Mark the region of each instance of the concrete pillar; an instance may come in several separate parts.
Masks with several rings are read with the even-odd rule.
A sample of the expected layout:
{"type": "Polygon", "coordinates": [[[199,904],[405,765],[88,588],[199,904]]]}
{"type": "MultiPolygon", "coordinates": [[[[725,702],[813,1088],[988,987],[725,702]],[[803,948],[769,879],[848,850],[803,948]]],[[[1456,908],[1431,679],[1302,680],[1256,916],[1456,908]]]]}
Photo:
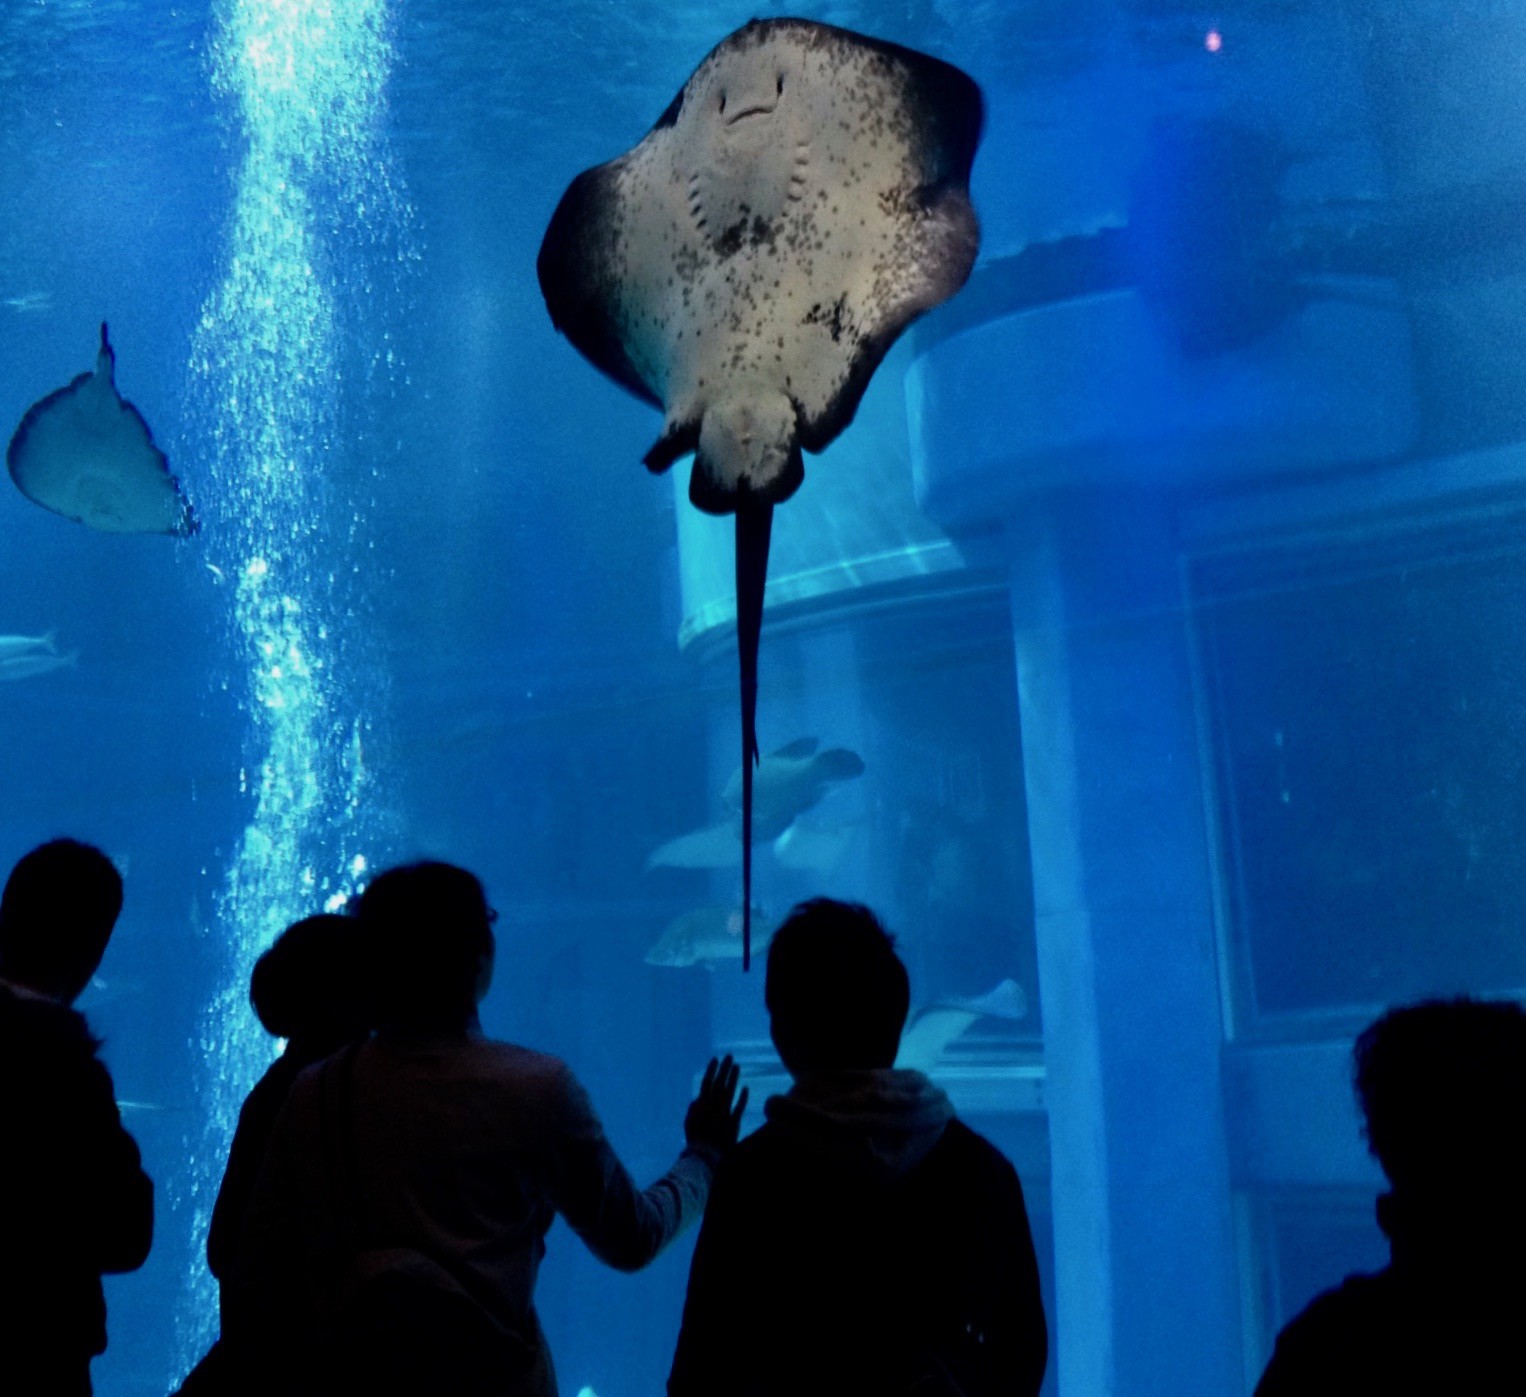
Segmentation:
{"type": "Polygon", "coordinates": [[[1055,1360],[1064,1397],[1233,1393],[1242,1387],[1235,1252],[1220,1070],[1222,1035],[1200,765],[1171,512],[1162,495],[1113,490],[1037,500],[1010,525],[1013,612],[1036,905],[1040,982],[1045,1026],[1057,1282],[1055,1360]]]}

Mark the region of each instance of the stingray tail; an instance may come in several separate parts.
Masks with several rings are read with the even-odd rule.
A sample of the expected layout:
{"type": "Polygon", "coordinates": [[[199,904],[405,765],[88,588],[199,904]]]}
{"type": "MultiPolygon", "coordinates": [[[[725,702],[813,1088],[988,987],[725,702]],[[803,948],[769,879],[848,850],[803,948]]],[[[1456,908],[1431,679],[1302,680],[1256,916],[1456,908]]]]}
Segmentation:
{"type": "Polygon", "coordinates": [[[744,481],[737,497],[735,548],[738,650],[740,673],[742,753],[743,971],[750,969],[752,831],[754,766],[759,759],[756,725],[758,658],[774,504],[752,493],[744,481]]]}

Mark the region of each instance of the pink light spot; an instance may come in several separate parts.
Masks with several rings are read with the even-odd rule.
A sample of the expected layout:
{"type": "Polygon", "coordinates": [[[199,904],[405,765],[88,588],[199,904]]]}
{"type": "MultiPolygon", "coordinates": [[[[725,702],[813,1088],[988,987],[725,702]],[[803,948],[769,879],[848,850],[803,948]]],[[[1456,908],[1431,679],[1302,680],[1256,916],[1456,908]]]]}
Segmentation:
{"type": "Polygon", "coordinates": [[[1206,50],[1211,53],[1217,53],[1222,49],[1223,43],[1222,34],[1216,30],[1212,30],[1205,36],[1204,45],[1206,50]]]}

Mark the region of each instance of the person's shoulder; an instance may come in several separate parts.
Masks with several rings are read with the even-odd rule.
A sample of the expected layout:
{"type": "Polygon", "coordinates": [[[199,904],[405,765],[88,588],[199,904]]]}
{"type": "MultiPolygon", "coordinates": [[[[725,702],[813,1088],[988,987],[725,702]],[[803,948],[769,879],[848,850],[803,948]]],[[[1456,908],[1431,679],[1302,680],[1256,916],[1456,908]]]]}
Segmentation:
{"type": "Polygon", "coordinates": [[[1012,1163],[990,1140],[955,1116],[948,1122],[938,1148],[943,1156],[961,1170],[982,1175],[997,1183],[1018,1184],[1018,1176],[1012,1163]]]}
{"type": "Polygon", "coordinates": [[[1319,1376],[1322,1391],[1338,1390],[1338,1375],[1349,1370],[1362,1371],[1389,1347],[1394,1331],[1387,1272],[1351,1274],[1338,1285],[1318,1294],[1281,1329],[1276,1340],[1274,1357],[1260,1391],[1283,1391],[1319,1376]]]}
{"type": "Polygon", "coordinates": [[[794,1154],[788,1135],[772,1122],[766,1122],[741,1140],[727,1152],[716,1173],[716,1185],[730,1191],[740,1188],[751,1188],[757,1180],[778,1181],[788,1169],[794,1154]]]}
{"type": "Polygon", "coordinates": [[[473,1040],[472,1051],[487,1072],[523,1095],[555,1099],[586,1094],[571,1068],[565,1061],[552,1054],[502,1040],[480,1038],[473,1040]]]}
{"type": "Polygon", "coordinates": [[[72,1007],[54,1001],[15,993],[0,987],[0,1033],[29,1040],[33,1050],[63,1052],[92,1058],[101,1044],[90,1031],[84,1016],[72,1007]]]}
{"type": "Polygon", "coordinates": [[[1392,1302],[1389,1274],[1386,1270],[1375,1273],[1356,1273],[1349,1275],[1339,1284],[1316,1295],[1284,1328],[1283,1335],[1296,1339],[1309,1339],[1330,1330],[1365,1326],[1377,1320],[1392,1302]]]}
{"type": "Polygon", "coordinates": [[[1389,1277],[1386,1272],[1354,1274],[1312,1299],[1281,1328],[1271,1360],[1255,1389],[1261,1397],[1289,1392],[1397,1391],[1378,1380],[1378,1374],[1392,1359],[1393,1342],[1398,1336],[1389,1307],[1389,1277]]]}

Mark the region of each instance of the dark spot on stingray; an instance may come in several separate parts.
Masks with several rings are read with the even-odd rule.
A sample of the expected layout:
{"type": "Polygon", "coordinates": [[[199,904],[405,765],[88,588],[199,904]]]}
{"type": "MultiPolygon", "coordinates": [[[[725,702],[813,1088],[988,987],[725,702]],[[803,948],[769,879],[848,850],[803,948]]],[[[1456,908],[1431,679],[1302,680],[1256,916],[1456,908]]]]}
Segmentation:
{"type": "Polygon", "coordinates": [[[748,223],[744,217],[724,230],[715,241],[714,245],[717,255],[723,259],[733,257],[741,250],[748,223]]]}

